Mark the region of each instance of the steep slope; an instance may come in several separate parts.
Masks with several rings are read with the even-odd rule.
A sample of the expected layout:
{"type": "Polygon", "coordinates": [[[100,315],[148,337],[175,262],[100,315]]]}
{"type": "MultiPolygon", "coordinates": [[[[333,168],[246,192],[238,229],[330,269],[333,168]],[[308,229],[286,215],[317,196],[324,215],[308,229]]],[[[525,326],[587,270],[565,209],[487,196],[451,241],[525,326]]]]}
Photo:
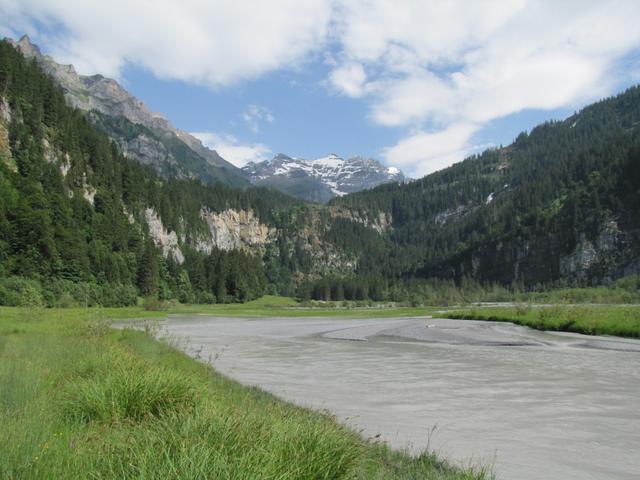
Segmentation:
{"type": "MultiPolygon", "coordinates": [[[[407,184],[389,183],[364,191],[333,198],[328,205],[306,205],[274,190],[257,187],[242,189],[156,174],[155,169],[123,156],[118,147],[94,127],[106,121],[125,140],[154,134],[150,128],[92,110],[88,113],[69,107],[64,93],[36,62],[29,62],[9,43],[0,41],[0,304],[28,302],[41,289],[50,305],[69,292],[78,303],[129,304],[140,294],[194,301],[243,301],[267,291],[288,294],[304,291],[351,299],[390,298],[413,283],[436,277],[462,281],[466,278],[532,287],[540,283],[598,284],[640,271],[640,91],[638,87],[598,103],[561,122],[549,122],[519,136],[511,146],[487,151],[422,179],[407,184]],[[322,282],[318,289],[305,280],[322,282]]],[[[303,163],[280,155],[273,171],[304,172],[310,181],[335,175],[334,189],[354,186],[349,162],[333,157],[303,163]]]]}
{"type": "Polygon", "coordinates": [[[210,186],[194,179],[161,178],[151,167],[124,157],[113,143],[89,121],[88,114],[67,105],[64,93],[36,62],[27,61],[10,43],[0,40],[0,304],[85,304],[122,305],[134,303],[138,295],[202,302],[245,301],[267,292],[293,294],[300,277],[317,276],[326,271],[347,273],[353,270],[353,259],[342,254],[321,236],[329,213],[303,204],[275,190],[253,187],[241,190],[218,183],[210,186]]]}
{"type": "Polygon", "coordinates": [[[384,183],[395,182],[403,182],[405,178],[401,171],[393,167],[385,167],[376,160],[354,157],[345,160],[334,154],[314,160],[308,160],[293,158],[283,154],[279,154],[270,160],[257,163],[250,163],[243,168],[253,184],[272,187],[298,198],[306,200],[324,203],[335,197],[371,188],[384,183]]]}
{"type": "Polygon", "coordinates": [[[35,59],[47,74],[51,75],[62,88],[69,104],[82,110],[93,112],[92,118],[97,126],[109,136],[116,141],[127,157],[152,166],[165,176],[169,175],[181,178],[196,178],[209,183],[218,181],[235,186],[247,186],[248,182],[241,170],[226,161],[214,151],[204,147],[200,141],[186,132],[176,129],[160,114],[150,112],[144,104],[124,89],[114,80],[98,75],[88,76],[78,75],[72,65],[62,65],[57,63],[49,56],[43,55],[38,47],[30,42],[29,38],[25,35],[17,42],[10,41],[27,58],[35,59]]]}
{"type": "Polygon", "coordinates": [[[604,283],[621,276],[640,272],[640,189],[640,88],[635,87],[615,97],[594,104],[563,121],[546,123],[520,135],[511,146],[488,151],[407,185],[384,185],[373,190],[331,200],[333,204],[369,213],[384,212],[393,217],[393,230],[389,237],[394,248],[379,263],[386,275],[457,278],[470,277],[509,284],[515,282],[528,286],[540,283],[559,282],[574,284],[604,283]]]}

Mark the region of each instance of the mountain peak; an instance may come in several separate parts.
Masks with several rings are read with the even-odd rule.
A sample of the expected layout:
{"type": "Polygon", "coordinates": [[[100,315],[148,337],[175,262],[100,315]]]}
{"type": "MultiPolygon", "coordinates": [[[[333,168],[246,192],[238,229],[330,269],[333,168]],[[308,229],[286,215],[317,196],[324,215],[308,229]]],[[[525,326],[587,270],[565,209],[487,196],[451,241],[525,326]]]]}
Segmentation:
{"type": "Polygon", "coordinates": [[[199,178],[205,181],[222,181],[241,186],[247,185],[242,172],[192,136],[175,128],[162,114],[152,112],[138,99],[120,85],[117,81],[98,74],[89,76],[78,74],[72,65],[58,64],[50,55],[43,55],[38,47],[32,43],[28,35],[23,35],[18,41],[8,40],[25,58],[34,58],[45,72],[53,77],[56,82],[64,91],[67,102],[71,105],[84,111],[93,112],[92,117],[96,121],[98,114],[109,120],[99,122],[103,129],[119,144],[126,156],[154,166],[161,172],[170,172],[174,175],[199,178]],[[141,131],[137,133],[134,138],[129,138],[114,126],[121,120],[149,129],[153,138],[141,131]],[[175,146],[174,139],[186,145],[188,150],[175,146]]]}
{"type": "Polygon", "coordinates": [[[274,159],[269,160],[269,162],[287,160],[294,160],[293,158],[283,153],[279,153],[272,158],[274,159]]]}
{"type": "Polygon", "coordinates": [[[30,58],[36,57],[39,58],[43,56],[38,46],[32,43],[28,35],[24,34],[18,41],[19,42],[11,41],[11,42],[25,57],[30,58]]]}
{"type": "Polygon", "coordinates": [[[309,162],[315,166],[321,166],[329,168],[336,168],[342,166],[346,161],[337,155],[332,153],[325,157],[322,157],[309,162]]]}
{"type": "Polygon", "coordinates": [[[269,186],[280,190],[293,196],[307,200],[325,202],[332,198],[374,187],[382,183],[403,181],[405,177],[400,170],[394,167],[387,168],[378,161],[356,156],[346,160],[334,153],[312,160],[291,157],[280,153],[272,159],[261,162],[247,164],[243,169],[254,184],[269,186]]]}

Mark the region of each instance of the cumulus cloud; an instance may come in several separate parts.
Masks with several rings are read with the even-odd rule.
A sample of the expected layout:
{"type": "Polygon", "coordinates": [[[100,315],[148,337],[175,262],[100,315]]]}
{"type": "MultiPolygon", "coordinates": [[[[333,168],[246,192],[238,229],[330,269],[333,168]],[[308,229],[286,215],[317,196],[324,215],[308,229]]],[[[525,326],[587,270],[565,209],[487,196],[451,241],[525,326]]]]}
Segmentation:
{"type": "Polygon", "coordinates": [[[352,97],[360,97],[364,92],[364,86],[366,79],[366,74],[361,64],[357,63],[353,63],[351,64],[345,64],[333,70],[330,75],[330,80],[333,86],[340,92],[352,97]]]}
{"type": "MultiPolygon", "coordinates": [[[[624,55],[640,46],[640,30],[634,27],[640,17],[640,2],[632,0],[610,2],[569,0],[564,2],[520,0],[469,2],[465,0],[434,0],[426,2],[417,0],[346,0],[341,2],[340,17],[335,21],[342,47],[332,75],[355,63],[372,72],[357,88],[371,104],[370,117],[376,124],[407,127],[411,133],[383,152],[388,161],[401,164],[412,173],[428,173],[461,159],[473,149],[471,142],[473,133],[492,120],[528,109],[550,109],[579,105],[611,93],[619,76],[618,62],[624,55]]],[[[344,93],[349,95],[353,88],[345,82],[344,93]]]]}
{"type": "Polygon", "coordinates": [[[241,167],[250,162],[259,162],[268,158],[273,151],[265,145],[260,143],[254,144],[242,144],[237,138],[232,135],[226,134],[220,134],[212,132],[192,132],[191,135],[201,140],[204,145],[218,152],[222,157],[236,166],[241,167]]]}
{"type": "Polygon", "coordinates": [[[445,129],[433,132],[417,131],[400,140],[397,144],[384,150],[383,156],[387,163],[394,164],[415,176],[422,176],[426,174],[446,167],[470,154],[476,149],[470,146],[470,140],[478,127],[472,124],[456,124],[445,129]]]}
{"type": "Polygon", "coordinates": [[[222,0],[186,0],[179,2],[171,0],[113,0],[105,1],[69,0],[0,0],[0,24],[16,33],[32,32],[35,23],[47,27],[62,27],[63,31],[58,31],[46,38],[47,47],[58,59],[74,64],[81,73],[100,73],[117,78],[128,61],[143,66],[158,76],[217,87],[258,76],[269,71],[294,64],[323,44],[332,7],[326,0],[284,0],[233,2],[222,0]]]}
{"type": "Polygon", "coordinates": [[[272,123],[276,119],[267,107],[253,104],[247,107],[246,111],[241,115],[244,122],[251,131],[255,133],[260,133],[260,127],[261,123],[272,123]]]}
{"type": "MultiPolygon", "coordinates": [[[[486,0],[473,2],[466,0],[277,0],[267,1],[185,0],[113,0],[106,2],[71,0],[0,0],[0,32],[30,33],[61,61],[74,63],[82,73],[98,72],[117,77],[129,61],[148,69],[155,75],[220,88],[276,70],[296,66],[311,58],[323,58],[330,71],[326,82],[332,90],[368,103],[370,121],[380,125],[405,129],[405,137],[382,152],[388,161],[402,164],[410,172],[427,173],[462,158],[472,147],[473,134],[493,120],[527,109],[549,109],[578,106],[614,92],[620,79],[636,78],[637,74],[620,68],[621,59],[640,46],[640,3],[636,0],[562,0],[486,0]]],[[[242,119],[256,133],[271,113],[252,112],[250,107],[242,119]]]]}

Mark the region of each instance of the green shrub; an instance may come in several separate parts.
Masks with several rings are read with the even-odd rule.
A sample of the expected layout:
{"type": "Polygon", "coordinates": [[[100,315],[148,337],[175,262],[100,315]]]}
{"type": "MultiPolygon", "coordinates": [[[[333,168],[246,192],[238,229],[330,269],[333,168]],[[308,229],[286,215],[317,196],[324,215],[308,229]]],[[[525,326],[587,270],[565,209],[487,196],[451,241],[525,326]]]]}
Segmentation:
{"type": "Polygon", "coordinates": [[[45,303],[42,293],[42,288],[40,284],[37,280],[14,276],[2,279],[0,279],[0,305],[12,306],[35,307],[41,306],[45,303]]]}
{"type": "Polygon", "coordinates": [[[56,306],[62,308],[69,308],[77,306],[77,303],[70,293],[66,292],[64,292],[56,302],[56,306]]]}
{"type": "Polygon", "coordinates": [[[168,303],[153,296],[149,296],[144,298],[144,306],[145,310],[150,311],[160,311],[168,309],[168,303]]]}
{"type": "Polygon", "coordinates": [[[216,298],[211,291],[198,291],[195,295],[195,299],[197,303],[202,304],[215,304],[216,302],[216,298]]]}
{"type": "Polygon", "coordinates": [[[640,275],[632,275],[625,277],[618,280],[614,283],[614,287],[626,290],[632,292],[638,292],[640,289],[640,275]]]}

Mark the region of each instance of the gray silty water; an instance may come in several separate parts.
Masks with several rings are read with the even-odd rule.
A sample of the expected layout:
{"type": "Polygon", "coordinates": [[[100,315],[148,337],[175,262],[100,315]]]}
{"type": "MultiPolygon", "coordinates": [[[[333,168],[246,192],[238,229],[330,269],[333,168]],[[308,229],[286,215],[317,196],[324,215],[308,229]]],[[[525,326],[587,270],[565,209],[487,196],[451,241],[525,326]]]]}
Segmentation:
{"type": "Polygon", "coordinates": [[[506,323],[459,321],[422,318],[406,319],[215,318],[201,317],[173,317],[162,324],[166,334],[188,340],[185,349],[194,356],[211,361],[217,370],[245,384],[255,385],[302,406],[328,410],[368,438],[380,434],[391,446],[416,452],[428,447],[457,464],[493,464],[499,479],[637,479],[640,475],[640,342],[633,340],[540,332],[506,323]]]}

